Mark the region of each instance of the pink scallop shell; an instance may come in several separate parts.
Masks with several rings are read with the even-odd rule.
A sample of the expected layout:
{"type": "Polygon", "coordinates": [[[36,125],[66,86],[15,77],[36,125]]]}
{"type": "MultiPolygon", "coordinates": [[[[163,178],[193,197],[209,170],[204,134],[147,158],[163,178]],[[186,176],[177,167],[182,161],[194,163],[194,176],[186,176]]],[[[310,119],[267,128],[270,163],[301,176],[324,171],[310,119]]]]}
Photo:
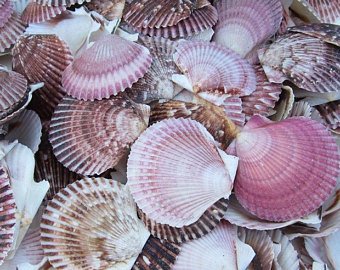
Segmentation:
{"type": "Polygon", "coordinates": [[[13,2],[10,0],[5,0],[1,6],[0,4],[0,29],[7,23],[11,16],[14,10],[13,6],[13,2]]]}
{"type": "Polygon", "coordinates": [[[174,60],[178,67],[188,78],[195,92],[206,91],[217,91],[221,93],[232,95],[248,95],[255,91],[256,85],[256,78],[255,73],[251,65],[237,54],[231,50],[215,43],[202,42],[198,41],[187,41],[183,42],[180,42],[174,55],[174,60]]]}
{"type": "Polygon", "coordinates": [[[92,47],[86,50],[67,67],[62,76],[62,83],[67,93],[73,97],[78,99],[89,100],[108,98],[119,93],[132,86],[133,83],[137,82],[139,78],[143,77],[149,68],[152,60],[148,49],[135,43],[124,39],[116,35],[106,35],[94,43],[92,47]]]}
{"type": "Polygon", "coordinates": [[[66,6],[43,6],[34,2],[30,2],[26,7],[21,16],[22,21],[28,24],[31,23],[38,23],[50,20],[51,19],[62,13],[62,12],[66,10],[66,6]]]}
{"type": "Polygon", "coordinates": [[[276,33],[279,28],[282,18],[283,11],[280,0],[266,0],[262,1],[244,0],[224,0],[216,2],[216,6],[219,16],[219,20],[215,28],[215,33],[213,40],[218,43],[237,52],[244,58],[254,48],[276,33]]]}
{"type": "Polygon", "coordinates": [[[157,123],[148,128],[137,140],[132,146],[128,161],[127,178],[131,192],[139,208],[151,219],[158,223],[165,224],[178,228],[192,224],[213,204],[220,199],[229,197],[232,187],[232,174],[228,167],[232,163],[225,164],[216,147],[213,138],[203,126],[194,120],[181,118],[165,120],[157,123]]]}
{"type": "Polygon", "coordinates": [[[327,199],[334,189],[339,172],[339,155],[335,140],[323,126],[313,120],[302,117],[289,118],[280,122],[273,122],[261,116],[253,116],[236,139],[236,151],[240,161],[235,182],[235,193],[241,205],[253,214],[264,219],[274,221],[284,221],[302,217],[314,211],[327,199]]]}
{"type": "Polygon", "coordinates": [[[312,7],[313,6],[319,15],[323,22],[335,24],[340,24],[340,6],[338,1],[334,0],[308,0],[308,1],[312,7]]]}

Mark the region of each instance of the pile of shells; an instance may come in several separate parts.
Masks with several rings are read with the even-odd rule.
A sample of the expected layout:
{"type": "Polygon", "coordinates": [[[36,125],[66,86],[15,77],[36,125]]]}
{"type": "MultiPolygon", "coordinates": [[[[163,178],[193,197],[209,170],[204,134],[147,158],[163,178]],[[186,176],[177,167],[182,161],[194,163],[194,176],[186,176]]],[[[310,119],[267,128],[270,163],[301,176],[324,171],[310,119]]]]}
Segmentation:
{"type": "Polygon", "coordinates": [[[228,269],[299,270],[340,269],[340,153],[340,4],[338,0],[175,0],[0,0],[0,270],[84,269],[145,270],[207,270],[228,269]]]}

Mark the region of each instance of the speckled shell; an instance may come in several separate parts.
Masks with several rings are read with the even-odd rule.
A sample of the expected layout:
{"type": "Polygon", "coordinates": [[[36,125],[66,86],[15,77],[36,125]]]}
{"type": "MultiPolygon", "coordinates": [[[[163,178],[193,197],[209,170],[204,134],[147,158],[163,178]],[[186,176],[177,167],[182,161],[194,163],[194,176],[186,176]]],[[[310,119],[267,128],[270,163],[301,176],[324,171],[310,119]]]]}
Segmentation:
{"type": "Polygon", "coordinates": [[[327,92],[338,91],[340,83],[340,68],[339,64],[340,58],[340,48],[324,42],[317,38],[300,33],[288,33],[281,36],[266,49],[259,50],[259,58],[268,78],[272,82],[280,83],[287,79],[291,81],[296,85],[308,91],[323,93],[327,92]]]}
{"type": "Polygon", "coordinates": [[[165,224],[179,228],[190,225],[198,220],[208,208],[221,198],[228,198],[232,189],[233,177],[237,164],[237,159],[227,155],[216,147],[213,138],[203,126],[194,120],[180,118],[178,119],[168,119],[157,123],[148,128],[137,140],[132,146],[128,161],[127,174],[128,180],[127,184],[139,208],[151,219],[158,223],[165,224]],[[213,183],[209,179],[214,179],[213,183]]]}
{"type": "Polygon", "coordinates": [[[57,107],[53,115],[50,125],[49,138],[53,148],[53,151],[57,158],[64,166],[77,173],[84,175],[88,175],[99,174],[116,165],[123,156],[127,153],[130,146],[147,126],[148,116],[148,106],[134,104],[120,97],[116,97],[94,102],[76,100],[66,96],[57,107]]]}
{"type": "Polygon", "coordinates": [[[43,22],[55,17],[60,14],[64,11],[66,10],[66,6],[43,6],[34,2],[30,2],[26,7],[21,16],[22,21],[26,23],[26,24],[33,23],[38,23],[43,22]]]}
{"type": "Polygon", "coordinates": [[[124,20],[133,27],[154,28],[164,27],[176,25],[180,21],[190,16],[191,12],[195,8],[198,1],[196,0],[181,0],[169,1],[165,0],[153,1],[142,1],[134,0],[130,5],[124,16],[124,20]]]}
{"type": "Polygon", "coordinates": [[[85,178],[69,185],[58,193],[47,206],[44,212],[41,223],[41,242],[45,254],[54,268],[59,269],[71,268],[76,269],[111,269],[124,270],[130,269],[143,247],[149,236],[142,222],[138,219],[135,204],[127,187],[113,180],[102,178],[85,178]]]}
{"type": "Polygon", "coordinates": [[[0,265],[2,264],[7,254],[10,249],[13,242],[14,227],[16,223],[16,219],[15,215],[16,211],[16,206],[14,198],[12,189],[10,185],[10,180],[4,168],[0,166],[0,224],[1,228],[0,233],[0,265]]]}
{"type": "Polygon", "coordinates": [[[215,43],[202,42],[196,41],[186,41],[180,43],[177,47],[174,56],[174,61],[182,72],[188,79],[192,86],[194,92],[207,91],[222,93],[223,94],[238,95],[242,96],[251,94],[256,89],[256,80],[255,73],[251,65],[237,54],[231,50],[215,43]]]}
{"type": "Polygon", "coordinates": [[[68,7],[75,4],[81,4],[85,2],[89,2],[91,0],[32,0],[35,2],[43,6],[56,6],[54,7],[61,6],[66,6],[68,7]]]}
{"type": "Polygon", "coordinates": [[[215,33],[213,40],[218,43],[237,52],[244,58],[249,53],[257,46],[276,33],[279,28],[282,18],[283,10],[280,0],[266,0],[258,2],[250,0],[224,0],[222,1],[217,1],[215,6],[216,6],[219,16],[219,21],[215,28],[215,33]]]}
{"type": "Polygon", "coordinates": [[[336,185],[336,180],[339,174],[339,155],[335,140],[321,124],[313,120],[302,117],[296,117],[277,122],[273,122],[261,116],[253,116],[236,139],[236,153],[240,160],[235,183],[235,194],[241,205],[253,214],[263,219],[274,221],[285,221],[302,217],[309,214],[318,208],[332,193],[336,185]]]}
{"type": "Polygon", "coordinates": [[[148,49],[135,43],[124,39],[116,35],[106,35],[99,40],[95,42],[93,46],[86,50],[67,67],[62,76],[62,84],[68,94],[77,99],[90,100],[108,98],[119,93],[132,86],[133,83],[137,82],[139,78],[143,77],[149,68],[152,60],[148,49]]]}
{"type": "Polygon", "coordinates": [[[335,0],[308,0],[308,1],[312,7],[313,6],[316,11],[320,17],[322,21],[322,22],[335,24],[340,25],[340,7],[339,3],[335,0]]]}
{"type": "Polygon", "coordinates": [[[91,10],[95,11],[102,15],[108,20],[113,21],[111,20],[119,19],[122,17],[125,4],[125,0],[112,0],[108,1],[104,0],[91,0],[86,6],[91,10]]]}

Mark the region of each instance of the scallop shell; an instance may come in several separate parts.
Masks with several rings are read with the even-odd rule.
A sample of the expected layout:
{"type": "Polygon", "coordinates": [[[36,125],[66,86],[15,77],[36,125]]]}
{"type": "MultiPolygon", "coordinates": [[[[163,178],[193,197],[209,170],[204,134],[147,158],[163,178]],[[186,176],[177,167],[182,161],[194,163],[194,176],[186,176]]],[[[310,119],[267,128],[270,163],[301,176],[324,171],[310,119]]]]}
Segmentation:
{"type": "Polygon", "coordinates": [[[125,0],[112,0],[108,1],[104,0],[91,0],[86,6],[91,10],[93,10],[104,16],[106,19],[112,21],[116,19],[121,19],[123,12],[125,4],[125,0]]]}
{"type": "Polygon", "coordinates": [[[280,26],[283,12],[282,6],[280,0],[265,0],[260,2],[256,2],[251,0],[224,0],[216,2],[216,6],[219,16],[219,20],[215,28],[215,34],[213,38],[214,41],[228,48],[233,50],[244,57],[260,44],[276,33],[280,26]]]}
{"type": "Polygon", "coordinates": [[[127,187],[113,180],[102,178],[85,178],[69,185],[58,193],[48,205],[44,212],[41,223],[41,242],[45,254],[54,268],[59,269],[71,268],[76,269],[115,269],[124,270],[130,269],[141,251],[149,235],[142,222],[138,219],[135,204],[127,187]]]}
{"type": "Polygon", "coordinates": [[[124,20],[129,24],[134,27],[138,28],[142,27],[157,28],[171,26],[175,25],[182,20],[190,16],[191,13],[197,4],[198,0],[184,0],[168,1],[164,0],[154,1],[145,1],[141,2],[137,0],[133,0],[124,16],[124,20]]]}
{"type": "Polygon", "coordinates": [[[312,7],[313,6],[316,11],[319,15],[322,21],[323,22],[335,24],[340,25],[340,7],[338,2],[336,1],[322,0],[308,0],[308,1],[312,7]]]}
{"type": "Polygon", "coordinates": [[[325,121],[328,127],[329,127],[334,130],[338,129],[340,126],[340,101],[338,100],[339,101],[330,102],[326,104],[316,106],[317,111],[318,110],[325,121]]]}
{"type": "Polygon", "coordinates": [[[299,21],[300,20],[302,24],[307,23],[321,23],[321,19],[319,15],[314,8],[309,2],[309,0],[293,0],[292,4],[290,5],[290,9],[294,11],[299,17],[299,21]]]}
{"type": "Polygon", "coordinates": [[[55,17],[60,14],[64,11],[66,10],[66,6],[43,6],[34,2],[30,2],[26,7],[21,16],[22,21],[26,23],[26,24],[33,23],[39,23],[50,20],[50,19],[55,17]]]}
{"type": "Polygon", "coordinates": [[[193,10],[192,14],[187,18],[182,20],[175,25],[166,27],[156,28],[137,28],[137,31],[145,35],[151,36],[155,36],[174,39],[179,38],[184,38],[189,37],[202,32],[212,27],[216,24],[218,19],[218,15],[216,10],[211,4],[202,8],[193,10]]]}
{"type": "Polygon", "coordinates": [[[276,113],[272,115],[271,114],[270,119],[274,121],[279,121],[287,118],[290,114],[294,104],[294,97],[295,99],[294,93],[292,88],[288,86],[282,86],[282,91],[280,95],[279,100],[277,101],[273,110],[276,113]]]}
{"type": "Polygon", "coordinates": [[[214,34],[214,32],[213,28],[209,28],[203,31],[188,37],[185,37],[186,40],[193,41],[206,41],[210,42],[211,41],[214,34]]]}
{"type": "Polygon", "coordinates": [[[49,138],[53,148],[54,153],[59,161],[66,167],[75,172],[84,175],[88,175],[99,174],[116,165],[121,158],[127,153],[130,146],[147,126],[148,120],[148,106],[134,104],[120,97],[116,97],[106,100],[92,102],[88,101],[81,101],[65,97],[58,106],[55,111],[50,124],[49,138]]]}
{"type": "Polygon", "coordinates": [[[245,113],[247,120],[252,116],[256,114],[266,116],[270,115],[271,111],[274,107],[279,98],[281,91],[281,84],[278,84],[269,82],[263,69],[260,65],[254,66],[256,77],[256,90],[248,96],[244,96],[240,99],[242,99],[242,104],[243,112],[245,113]]]}
{"type": "Polygon", "coordinates": [[[280,122],[273,122],[261,116],[253,116],[236,139],[236,149],[237,155],[240,159],[237,176],[235,182],[235,195],[243,207],[260,218],[272,221],[284,221],[302,217],[314,211],[329,197],[336,185],[336,180],[339,174],[339,155],[335,140],[321,124],[313,120],[302,117],[290,118],[280,122]]]}
{"type": "Polygon", "coordinates": [[[131,192],[139,208],[151,219],[158,223],[165,224],[179,228],[189,225],[198,220],[209,207],[221,198],[228,198],[233,185],[233,177],[236,172],[237,158],[226,154],[215,146],[214,139],[203,126],[194,120],[182,118],[178,119],[170,119],[159,122],[148,128],[137,140],[132,146],[128,162],[128,168],[127,172],[128,182],[131,192]],[[214,179],[213,183],[208,179],[214,179]]]}
{"type": "Polygon", "coordinates": [[[213,43],[194,41],[187,41],[179,43],[177,47],[174,56],[174,61],[186,77],[190,85],[188,90],[193,90],[194,92],[207,91],[215,92],[232,95],[248,95],[255,91],[256,85],[256,78],[255,73],[251,65],[245,60],[231,50],[223,47],[223,46],[213,43]]]}
{"type": "Polygon", "coordinates": [[[153,236],[170,242],[179,244],[190,240],[197,239],[207,234],[217,226],[223,217],[226,212],[228,204],[226,199],[222,198],[207,209],[201,217],[197,221],[190,225],[179,228],[172,227],[168,225],[158,223],[154,221],[147,216],[138,208],[138,214],[140,218],[153,236]]]}
{"type": "Polygon", "coordinates": [[[0,224],[1,228],[0,233],[0,264],[2,264],[10,249],[13,242],[14,228],[16,221],[15,212],[16,214],[16,206],[14,198],[12,189],[10,185],[10,180],[6,172],[3,167],[0,167],[0,188],[1,192],[0,195],[1,200],[0,207],[1,211],[0,212],[0,220],[1,220],[0,224]]]}
{"type": "Polygon", "coordinates": [[[84,3],[84,2],[88,2],[91,0],[32,0],[36,3],[43,6],[56,6],[54,7],[62,6],[66,6],[68,7],[72,5],[78,4],[80,5],[84,3]]]}
{"type": "Polygon", "coordinates": [[[237,236],[237,228],[225,221],[222,221],[212,232],[199,239],[191,241],[182,245],[180,253],[174,265],[173,270],[209,269],[219,269],[242,270],[247,269],[255,254],[251,247],[241,242],[237,236]]]}
{"type": "Polygon", "coordinates": [[[13,2],[10,0],[5,0],[0,6],[0,29],[5,26],[5,25],[8,21],[10,18],[12,14],[14,9],[13,8],[13,2]]]}
{"type": "Polygon", "coordinates": [[[90,100],[107,98],[118,93],[123,91],[128,88],[146,73],[150,66],[152,60],[149,51],[144,47],[115,35],[107,35],[95,42],[95,44],[85,51],[68,66],[64,72],[62,78],[62,83],[67,93],[76,99],[90,100]]]}
{"type": "Polygon", "coordinates": [[[167,241],[157,239],[157,238],[150,236],[143,249],[131,270],[140,270],[159,269],[157,270],[166,269],[171,269],[177,257],[180,252],[180,246],[176,244],[167,242],[167,241]]]}
{"type": "Polygon", "coordinates": [[[149,49],[152,59],[152,63],[150,69],[145,73],[144,77],[140,78],[137,82],[132,85],[131,89],[127,90],[126,92],[129,97],[136,102],[141,103],[148,103],[155,100],[164,99],[171,99],[182,89],[178,89],[171,80],[173,74],[175,74],[179,72],[177,67],[173,61],[172,57],[176,46],[174,42],[162,38],[140,37],[138,42],[142,45],[149,49]]]}
{"type": "Polygon", "coordinates": [[[294,102],[293,106],[289,114],[289,117],[299,116],[303,116],[309,118],[311,118],[312,113],[315,109],[312,107],[311,107],[309,103],[304,101],[300,101],[298,102],[294,102]]]}

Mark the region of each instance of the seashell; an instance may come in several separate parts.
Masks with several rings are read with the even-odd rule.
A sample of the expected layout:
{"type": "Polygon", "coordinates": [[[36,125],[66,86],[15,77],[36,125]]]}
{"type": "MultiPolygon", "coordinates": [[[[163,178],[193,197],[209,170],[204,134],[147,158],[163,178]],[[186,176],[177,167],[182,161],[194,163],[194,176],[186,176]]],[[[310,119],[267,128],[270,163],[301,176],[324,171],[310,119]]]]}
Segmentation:
{"type": "Polygon", "coordinates": [[[245,113],[247,121],[253,115],[257,114],[265,116],[269,116],[276,103],[279,99],[279,95],[281,94],[281,84],[272,83],[268,81],[263,69],[260,65],[254,66],[256,77],[256,90],[252,93],[250,95],[241,97],[242,103],[243,112],[245,113]]]}
{"type": "Polygon", "coordinates": [[[13,12],[11,16],[6,23],[5,23],[3,27],[0,27],[0,53],[11,47],[16,41],[19,36],[23,33],[25,29],[25,25],[24,24],[21,20],[16,12],[13,12]]]}
{"type": "Polygon", "coordinates": [[[292,4],[290,5],[290,9],[293,10],[299,17],[301,21],[302,18],[302,23],[320,23],[321,21],[321,19],[319,15],[314,8],[309,2],[311,0],[293,0],[292,4]]]}
{"type": "Polygon", "coordinates": [[[91,47],[85,51],[68,66],[64,72],[62,78],[62,83],[66,92],[74,98],[86,100],[103,99],[119,93],[132,86],[139,78],[143,77],[151,65],[151,57],[149,51],[144,47],[115,35],[106,35],[99,40],[91,47]]]}
{"type": "Polygon", "coordinates": [[[89,9],[97,12],[102,15],[108,20],[112,21],[116,19],[121,19],[122,17],[125,4],[125,0],[112,0],[108,1],[102,0],[93,0],[86,4],[86,5],[89,9]]]}
{"type": "Polygon", "coordinates": [[[214,43],[202,42],[187,42],[180,42],[176,49],[174,56],[174,61],[185,76],[186,81],[178,81],[178,78],[173,76],[173,80],[185,88],[194,92],[197,93],[201,91],[210,91],[215,93],[219,93],[233,95],[248,95],[255,91],[256,85],[256,79],[254,70],[249,63],[231,50],[214,43]]]}
{"type": "Polygon", "coordinates": [[[148,103],[155,100],[164,99],[171,99],[180,91],[171,80],[173,74],[175,74],[179,72],[177,67],[172,59],[173,54],[176,46],[174,42],[161,38],[153,37],[140,37],[138,42],[145,47],[149,49],[153,60],[151,66],[142,78],[132,85],[131,89],[127,90],[126,92],[129,97],[136,102],[141,103],[148,103]]]}
{"type": "Polygon", "coordinates": [[[209,28],[203,31],[198,33],[191,36],[185,37],[186,40],[193,41],[205,41],[209,42],[211,41],[214,34],[214,32],[213,28],[209,28]]]}
{"type": "Polygon", "coordinates": [[[312,113],[315,109],[312,107],[311,107],[309,103],[304,101],[300,101],[298,102],[294,102],[293,106],[288,116],[289,117],[303,116],[311,119],[312,113]]]}
{"type": "Polygon", "coordinates": [[[313,7],[320,17],[322,21],[322,22],[340,25],[340,9],[339,5],[336,1],[316,0],[308,0],[309,4],[313,7]]]}
{"type": "Polygon", "coordinates": [[[299,33],[288,33],[279,37],[266,49],[259,50],[259,58],[266,74],[270,82],[282,83],[285,80],[289,80],[299,87],[308,91],[322,93],[338,91],[340,76],[340,66],[337,64],[340,59],[340,48],[322,41],[320,39],[299,33]]]}
{"type": "Polygon", "coordinates": [[[51,19],[62,13],[62,12],[66,10],[66,6],[44,6],[39,4],[35,2],[30,2],[26,7],[21,16],[22,21],[27,24],[32,23],[39,23],[50,20],[51,19]]]}
{"type": "Polygon", "coordinates": [[[294,104],[294,93],[292,88],[288,86],[284,86],[280,89],[282,89],[282,91],[280,95],[279,100],[277,101],[273,110],[276,113],[272,115],[269,118],[274,121],[279,121],[287,118],[290,114],[294,104]]]}
{"type": "Polygon", "coordinates": [[[255,255],[253,249],[239,240],[237,236],[237,227],[232,225],[225,221],[222,221],[212,232],[199,239],[188,242],[182,245],[180,253],[172,269],[177,270],[202,269],[228,269],[235,270],[239,269],[245,270],[255,255]]]}
{"type": "Polygon", "coordinates": [[[138,270],[161,269],[171,269],[177,257],[180,252],[180,247],[179,245],[162,240],[160,240],[152,236],[150,236],[143,249],[131,270],[138,270]]]}
{"type": "Polygon", "coordinates": [[[207,209],[201,217],[197,221],[190,225],[179,228],[172,227],[168,225],[158,223],[152,220],[144,213],[138,208],[138,214],[140,218],[153,236],[157,237],[159,239],[163,239],[170,242],[179,244],[187,241],[197,239],[207,234],[213,230],[217,226],[224,215],[227,209],[228,204],[226,199],[222,198],[207,209]]]}
{"type": "Polygon", "coordinates": [[[66,6],[68,7],[72,5],[78,4],[80,5],[84,3],[84,2],[88,2],[92,0],[32,0],[36,3],[43,6],[56,6],[54,7],[61,6],[66,6]]]}
{"type": "Polygon", "coordinates": [[[13,2],[9,0],[4,0],[0,6],[0,29],[3,28],[10,18],[14,10],[13,7],[13,2]]]}
{"type": "Polygon", "coordinates": [[[145,228],[142,222],[138,219],[135,204],[127,187],[113,180],[102,178],[85,178],[69,185],[58,193],[47,206],[44,212],[41,223],[41,241],[44,252],[53,267],[57,269],[71,268],[76,269],[131,269],[149,236],[149,232],[145,228]]]}
{"type": "Polygon", "coordinates": [[[178,24],[182,20],[190,16],[191,13],[196,6],[199,1],[197,0],[171,1],[160,0],[156,2],[154,1],[146,1],[142,2],[135,0],[129,5],[129,8],[124,15],[124,20],[133,27],[138,28],[145,27],[153,28],[157,28],[171,26],[178,24]]]}
{"type": "Polygon", "coordinates": [[[149,107],[146,105],[138,105],[131,102],[120,97],[116,97],[106,100],[97,101],[93,102],[76,100],[65,96],[58,106],[53,115],[50,125],[49,138],[52,145],[54,154],[63,165],[74,172],[84,175],[88,175],[99,174],[116,165],[123,156],[127,153],[130,146],[147,126],[149,114],[149,107]]]}
{"type": "Polygon", "coordinates": [[[219,21],[215,27],[215,34],[212,40],[236,52],[245,58],[251,51],[276,33],[280,26],[283,12],[282,6],[280,0],[265,0],[260,3],[249,0],[225,0],[216,2],[215,6],[217,9],[219,17],[219,21]]]}
{"type": "Polygon", "coordinates": [[[233,185],[233,181],[237,166],[237,158],[226,154],[215,146],[214,139],[204,127],[194,120],[182,118],[178,119],[170,119],[159,122],[148,128],[136,141],[132,146],[128,161],[127,175],[128,179],[127,183],[138,206],[148,217],[158,223],[180,228],[191,224],[198,220],[209,207],[220,199],[229,197],[233,185]],[[207,179],[214,179],[213,183],[207,179]]]}
{"type": "Polygon", "coordinates": [[[340,101],[338,100],[339,101],[330,102],[326,104],[316,106],[316,108],[319,112],[325,121],[327,125],[327,126],[333,130],[337,130],[340,126],[340,101]]]}
{"type": "Polygon", "coordinates": [[[18,140],[21,144],[25,145],[31,149],[33,153],[37,153],[39,145],[41,141],[42,131],[42,125],[39,117],[34,111],[28,110],[24,110],[19,116],[13,119],[8,122],[9,126],[9,132],[4,138],[9,141],[13,141],[18,140]]]}
{"type": "Polygon", "coordinates": [[[235,194],[242,206],[250,212],[260,218],[272,221],[285,221],[302,217],[316,210],[329,196],[336,185],[336,179],[339,174],[339,156],[335,140],[321,124],[313,120],[302,117],[290,118],[280,122],[273,122],[261,116],[253,116],[236,139],[236,149],[237,155],[240,159],[235,185],[235,194]]]}
{"type": "Polygon", "coordinates": [[[1,165],[0,170],[0,196],[1,200],[0,207],[1,211],[0,212],[0,217],[1,221],[0,224],[1,228],[0,233],[0,265],[2,264],[10,249],[14,239],[13,237],[14,233],[14,228],[16,223],[16,219],[15,215],[16,211],[16,206],[13,194],[13,191],[10,185],[10,180],[4,168],[1,165]]]}
{"type": "Polygon", "coordinates": [[[202,8],[193,10],[192,14],[189,17],[182,20],[175,25],[166,27],[156,28],[148,28],[150,27],[142,28],[136,28],[136,30],[144,35],[161,37],[175,39],[180,38],[184,38],[192,36],[200,33],[212,27],[217,23],[218,17],[217,11],[211,4],[202,8]]]}

